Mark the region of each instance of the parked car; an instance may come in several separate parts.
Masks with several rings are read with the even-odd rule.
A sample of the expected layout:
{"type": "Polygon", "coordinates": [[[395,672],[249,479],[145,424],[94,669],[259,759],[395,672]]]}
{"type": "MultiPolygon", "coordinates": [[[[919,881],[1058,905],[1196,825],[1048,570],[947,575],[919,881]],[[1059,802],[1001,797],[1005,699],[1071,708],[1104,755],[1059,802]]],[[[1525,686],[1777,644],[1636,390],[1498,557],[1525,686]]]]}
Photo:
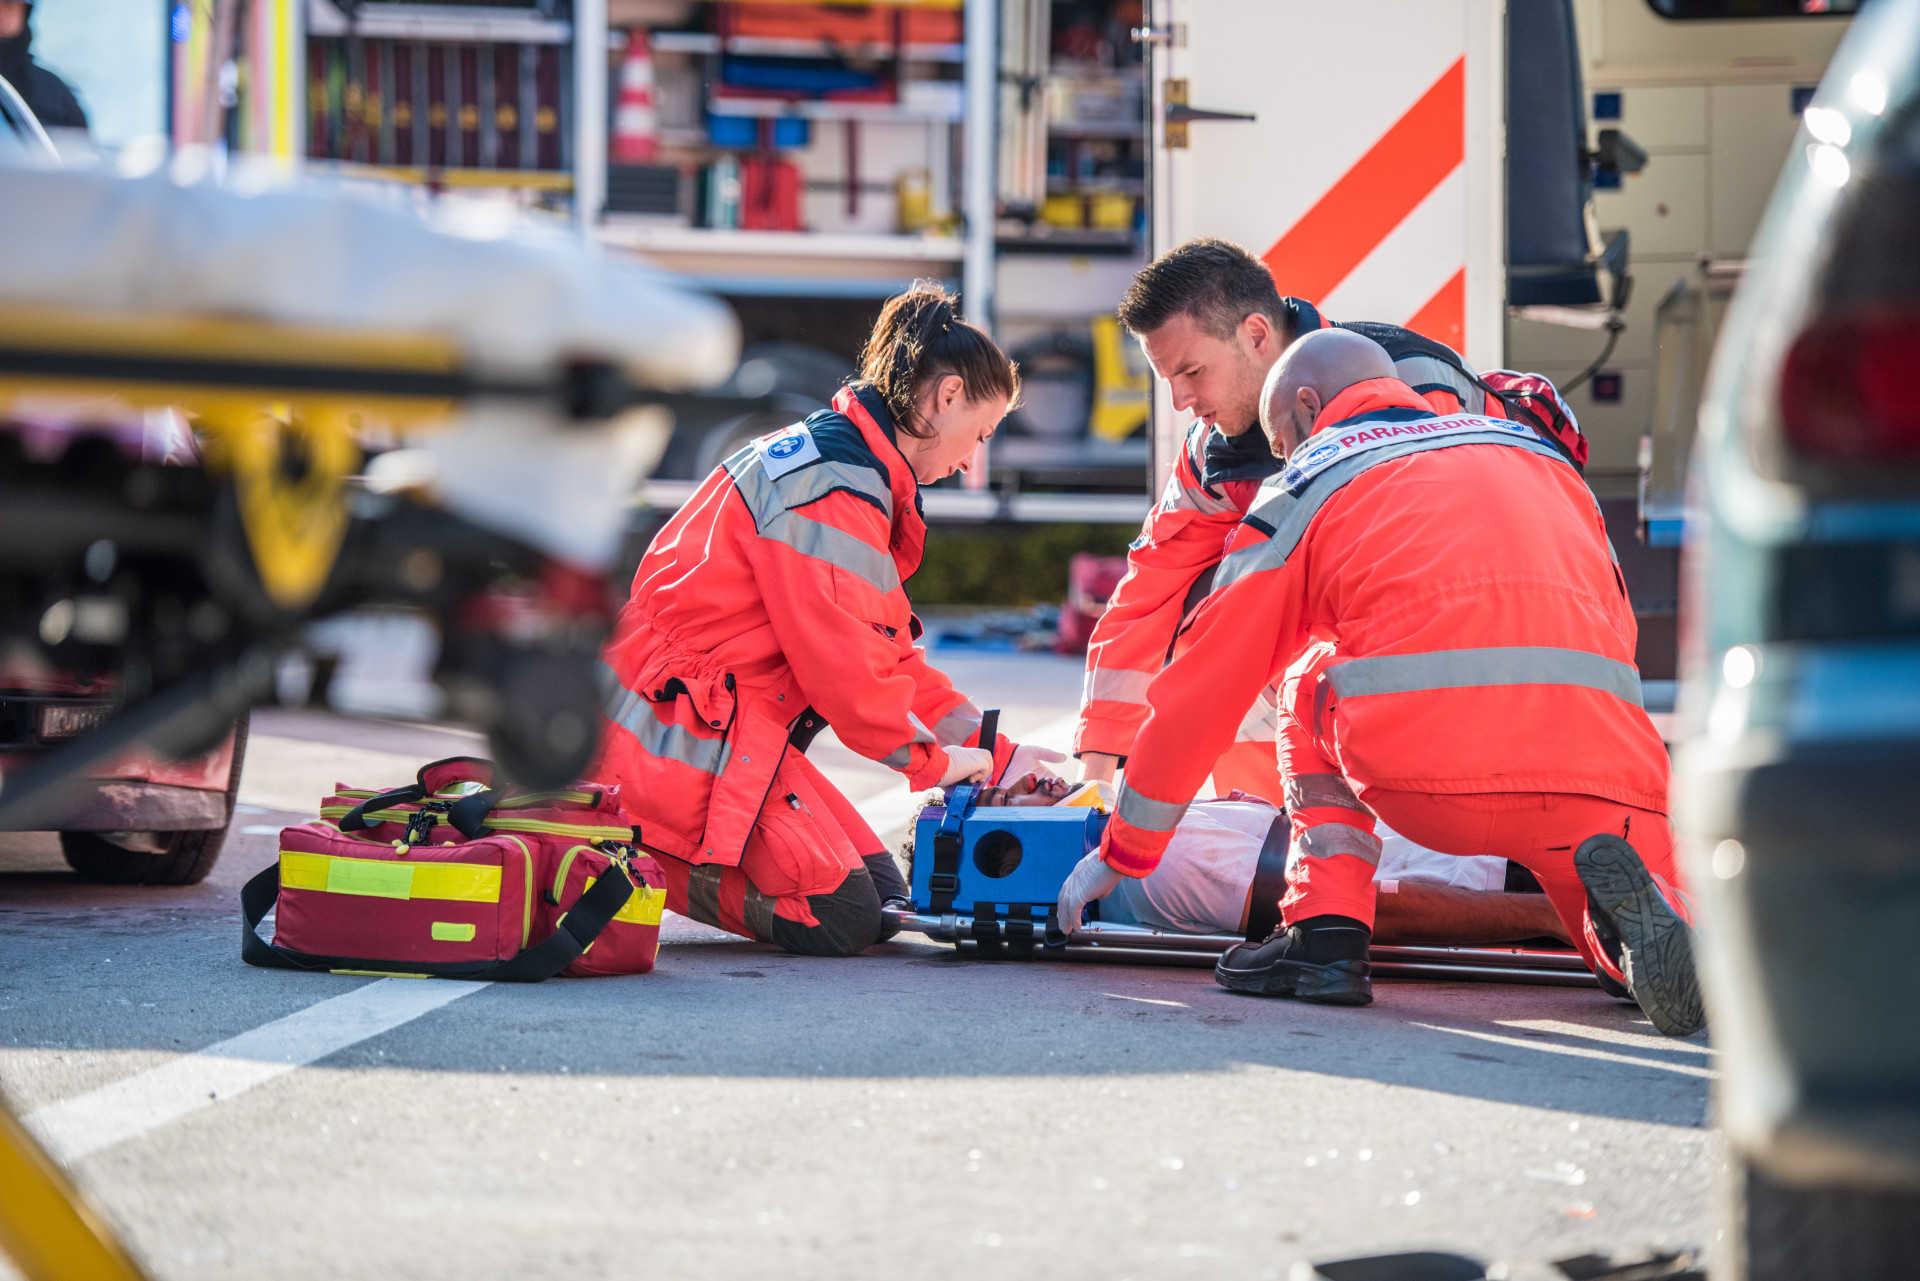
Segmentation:
{"type": "Polygon", "coordinates": [[[1911,1278],[1920,1262],[1920,941],[1920,401],[1912,388],[1920,367],[1920,0],[1882,0],[1863,9],[1811,105],[1724,325],[1702,407],[1685,517],[1682,677],[1674,811],[1700,904],[1699,950],[1719,1065],[1718,1116],[1728,1141],[1724,1276],[1759,1281],[1911,1278]]]}

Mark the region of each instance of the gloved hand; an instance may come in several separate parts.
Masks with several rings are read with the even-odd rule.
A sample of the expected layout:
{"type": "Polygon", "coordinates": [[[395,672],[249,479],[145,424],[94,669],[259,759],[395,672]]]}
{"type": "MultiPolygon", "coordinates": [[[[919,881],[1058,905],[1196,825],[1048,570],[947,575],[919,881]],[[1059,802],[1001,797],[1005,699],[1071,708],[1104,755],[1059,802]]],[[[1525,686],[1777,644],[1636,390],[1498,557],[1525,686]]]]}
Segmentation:
{"type": "Polygon", "coordinates": [[[993,753],[990,749],[953,746],[945,748],[947,755],[947,766],[937,786],[944,788],[963,782],[985,782],[991,773],[993,765],[993,753]]]}
{"type": "Polygon", "coordinates": [[[1057,926],[1063,932],[1069,934],[1080,928],[1082,912],[1089,901],[1104,898],[1124,879],[1122,874],[1105,863],[1097,851],[1088,854],[1078,863],[1061,890],[1057,905],[1057,926]]]}
{"type": "Polygon", "coordinates": [[[1035,744],[1019,744],[1015,748],[1008,766],[1003,775],[1003,779],[1016,780],[1029,772],[1044,777],[1060,777],[1059,772],[1050,766],[1067,761],[1067,754],[1035,744]]]}

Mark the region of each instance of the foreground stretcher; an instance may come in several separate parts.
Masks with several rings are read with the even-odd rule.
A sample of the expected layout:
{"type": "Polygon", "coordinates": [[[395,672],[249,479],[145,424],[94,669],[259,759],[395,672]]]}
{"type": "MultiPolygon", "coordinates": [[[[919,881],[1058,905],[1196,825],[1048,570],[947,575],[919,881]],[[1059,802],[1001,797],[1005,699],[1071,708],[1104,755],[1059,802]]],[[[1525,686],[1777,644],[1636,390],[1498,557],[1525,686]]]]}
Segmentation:
{"type": "MultiPolygon", "coordinates": [[[[1067,876],[1085,854],[1097,848],[1108,816],[1096,808],[1077,806],[975,808],[976,790],[961,784],[943,805],[925,806],[915,824],[910,910],[889,912],[890,924],[954,945],[958,952],[984,958],[1045,959],[1211,967],[1228,948],[1248,940],[1234,933],[1191,934],[1113,922],[1085,921],[1062,927],[1054,904],[1067,876]]],[[[1460,947],[1375,945],[1369,954],[1374,976],[1599,987],[1577,952],[1513,947],[1460,947]]]]}

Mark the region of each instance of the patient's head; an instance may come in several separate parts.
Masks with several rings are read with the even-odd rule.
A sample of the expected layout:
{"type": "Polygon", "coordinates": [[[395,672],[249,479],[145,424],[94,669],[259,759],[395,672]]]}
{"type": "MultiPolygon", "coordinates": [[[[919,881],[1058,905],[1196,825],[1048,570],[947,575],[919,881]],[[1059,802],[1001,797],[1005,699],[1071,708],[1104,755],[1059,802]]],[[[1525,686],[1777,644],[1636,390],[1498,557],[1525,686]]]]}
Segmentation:
{"type": "Polygon", "coordinates": [[[1072,791],[1072,785],[1059,778],[1031,772],[1005,786],[992,786],[982,789],[976,801],[977,806],[1017,806],[1026,807],[1051,806],[1063,799],[1072,791]]]}

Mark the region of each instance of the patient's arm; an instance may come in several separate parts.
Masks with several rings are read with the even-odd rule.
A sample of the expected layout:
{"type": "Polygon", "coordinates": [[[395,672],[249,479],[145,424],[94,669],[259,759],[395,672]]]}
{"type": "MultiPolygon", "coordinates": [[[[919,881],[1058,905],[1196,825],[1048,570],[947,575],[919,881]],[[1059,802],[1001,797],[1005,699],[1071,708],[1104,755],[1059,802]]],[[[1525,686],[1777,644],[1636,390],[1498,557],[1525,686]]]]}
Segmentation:
{"type": "Polygon", "coordinates": [[[1373,941],[1382,944],[1473,945],[1507,943],[1546,936],[1571,944],[1571,938],[1545,894],[1466,890],[1430,882],[1404,880],[1397,882],[1397,893],[1378,893],[1373,941]]]}

